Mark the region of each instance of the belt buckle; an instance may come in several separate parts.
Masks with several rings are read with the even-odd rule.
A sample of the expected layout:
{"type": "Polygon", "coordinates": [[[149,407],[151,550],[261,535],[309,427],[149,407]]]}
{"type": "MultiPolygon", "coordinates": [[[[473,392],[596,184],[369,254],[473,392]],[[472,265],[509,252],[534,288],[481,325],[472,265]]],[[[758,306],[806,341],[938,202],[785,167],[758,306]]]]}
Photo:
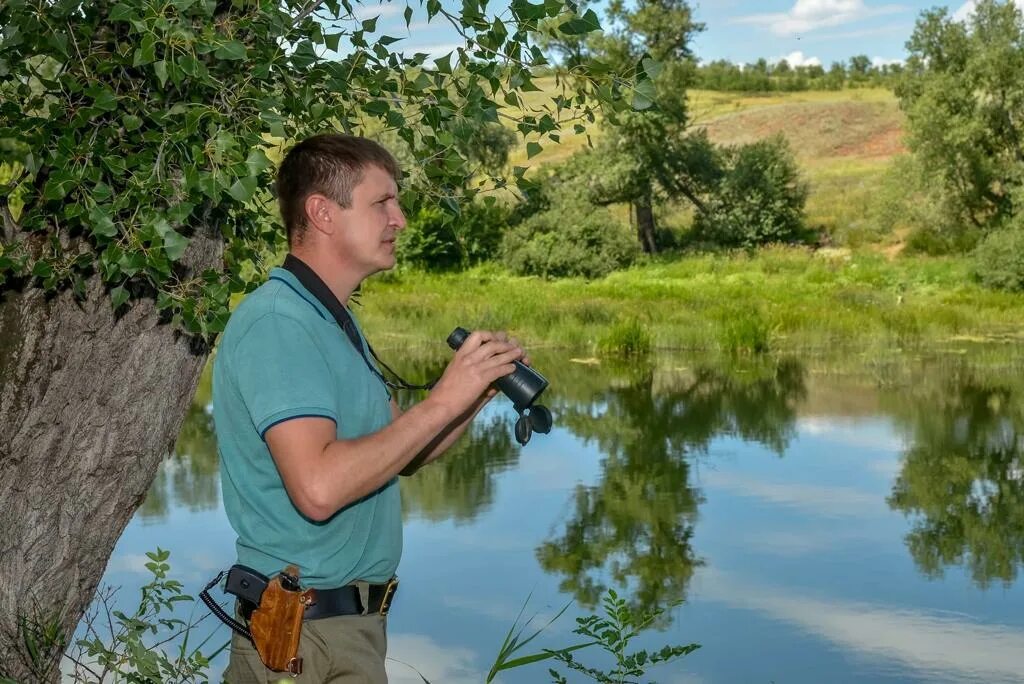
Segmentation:
{"type": "Polygon", "coordinates": [[[390,610],[390,606],[399,584],[397,577],[392,577],[386,584],[384,596],[381,601],[379,612],[381,616],[386,616],[390,610]]]}

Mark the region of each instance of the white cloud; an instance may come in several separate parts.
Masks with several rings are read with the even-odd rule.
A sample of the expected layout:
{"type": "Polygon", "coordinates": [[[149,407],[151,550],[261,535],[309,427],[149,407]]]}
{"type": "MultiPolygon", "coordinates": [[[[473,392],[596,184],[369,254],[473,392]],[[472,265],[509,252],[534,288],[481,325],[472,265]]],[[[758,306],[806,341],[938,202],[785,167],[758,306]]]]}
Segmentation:
{"type": "Polygon", "coordinates": [[[795,51],[783,57],[772,58],[771,62],[776,64],[784,59],[791,67],[810,66],[820,66],[821,62],[819,58],[815,57],[806,57],[802,51],[795,51]]]}
{"type": "Polygon", "coordinates": [[[403,4],[389,3],[390,4],[366,5],[359,5],[353,8],[353,14],[354,18],[361,21],[375,17],[382,19],[399,15],[404,12],[405,7],[403,4]]]}
{"type": "Polygon", "coordinates": [[[700,574],[700,598],[720,601],[733,606],[756,611],[789,623],[872,661],[883,659],[897,662],[916,671],[923,680],[935,682],[979,683],[1018,682],[1024,669],[1024,634],[1018,626],[977,624],[968,616],[826,598],[818,599],[794,594],[781,587],[756,585],[732,575],[708,569],[700,574]]]}
{"type": "Polygon", "coordinates": [[[484,679],[484,674],[476,669],[474,653],[467,648],[443,648],[429,636],[418,634],[388,634],[388,658],[386,664],[388,680],[391,684],[423,684],[424,679],[431,682],[443,682],[447,684],[477,684],[484,679]]]}
{"type": "Polygon", "coordinates": [[[744,23],[764,26],[776,35],[785,36],[805,33],[826,27],[845,25],[872,17],[901,12],[907,8],[900,5],[886,5],[875,7],[868,7],[863,0],[797,0],[788,12],[756,14],[738,17],[732,20],[735,23],[744,23]]]}
{"type": "MultiPolygon", "coordinates": [[[[447,54],[453,52],[461,47],[465,47],[465,43],[442,43],[444,44],[404,46],[397,49],[406,55],[410,56],[415,53],[426,53],[430,60],[441,58],[447,54]]],[[[453,65],[457,55],[452,55],[453,65]]]]}
{"type": "MultiPolygon", "coordinates": [[[[964,22],[973,14],[976,4],[976,0],[968,0],[964,4],[953,13],[952,18],[957,21],[964,22]]],[[[1024,0],[1014,0],[1014,4],[1016,4],[1018,8],[1024,10],[1024,0]]]]}

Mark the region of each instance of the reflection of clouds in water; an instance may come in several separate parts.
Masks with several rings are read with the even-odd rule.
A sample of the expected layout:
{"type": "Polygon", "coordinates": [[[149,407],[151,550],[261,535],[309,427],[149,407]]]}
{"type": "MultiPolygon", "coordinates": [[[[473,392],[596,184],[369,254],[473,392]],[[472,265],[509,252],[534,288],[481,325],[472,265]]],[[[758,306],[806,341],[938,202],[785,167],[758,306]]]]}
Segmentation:
{"type": "Polygon", "coordinates": [[[192,569],[203,572],[211,572],[215,573],[227,568],[235,562],[234,552],[218,557],[206,551],[194,551],[189,553],[187,559],[190,564],[192,569]]]}
{"type": "Polygon", "coordinates": [[[110,559],[106,572],[126,572],[148,576],[152,574],[146,566],[151,560],[144,554],[119,554],[110,559]]]}
{"type": "Polygon", "coordinates": [[[737,607],[765,613],[770,617],[788,622],[864,657],[872,659],[885,658],[915,670],[930,681],[959,682],[1019,682],[1024,671],[1024,630],[1016,627],[978,624],[952,613],[935,614],[849,601],[807,598],[791,594],[779,587],[757,586],[733,575],[709,570],[701,573],[701,599],[718,601],[737,607]]]}
{"type": "Polygon", "coordinates": [[[506,630],[518,621],[521,626],[526,621],[530,622],[525,631],[530,634],[544,627],[544,634],[570,633],[575,626],[571,607],[558,619],[551,623],[565,604],[554,606],[548,604],[543,606],[533,599],[524,609],[523,604],[526,600],[517,604],[485,597],[477,598],[466,596],[445,596],[442,601],[445,607],[491,618],[502,624],[506,630]]]}
{"type": "Polygon", "coordinates": [[[476,668],[474,654],[470,650],[463,648],[442,648],[430,637],[423,634],[388,634],[388,660],[386,664],[389,684],[423,684],[424,678],[431,682],[442,682],[446,684],[478,684],[484,680],[485,674],[476,668]]]}
{"type": "Polygon", "coordinates": [[[701,473],[701,485],[708,488],[725,490],[737,495],[757,498],[769,503],[796,508],[818,515],[841,517],[866,517],[888,512],[883,496],[848,487],[794,483],[768,482],[752,477],[709,469],[701,473]]]}
{"type": "Polygon", "coordinates": [[[573,447],[565,446],[560,442],[553,445],[546,444],[538,449],[542,453],[535,453],[521,459],[517,475],[527,480],[533,492],[569,492],[578,484],[592,481],[598,473],[591,474],[591,468],[582,463],[579,454],[573,452],[573,447]]]}
{"type": "Polygon", "coordinates": [[[736,546],[766,554],[785,557],[799,557],[822,552],[849,541],[854,535],[837,535],[834,530],[824,531],[807,531],[764,530],[748,534],[742,534],[733,538],[732,541],[736,546]]]}
{"type": "Polygon", "coordinates": [[[826,437],[828,441],[837,445],[853,447],[859,449],[874,449],[889,452],[900,452],[906,445],[905,440],[894,434],[889,424],[881,425],[876,421],[870,422],[838,419],[833,417],[817,416],[802,416],[795,421],[796,428],[799,434],[803,434],[826,437]]]}

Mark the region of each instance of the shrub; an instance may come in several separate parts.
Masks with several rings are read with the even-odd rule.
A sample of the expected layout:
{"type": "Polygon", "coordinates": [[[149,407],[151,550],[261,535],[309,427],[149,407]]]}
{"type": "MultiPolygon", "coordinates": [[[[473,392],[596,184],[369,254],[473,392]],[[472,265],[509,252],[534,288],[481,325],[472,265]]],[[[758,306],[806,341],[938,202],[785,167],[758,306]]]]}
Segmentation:
{"type": "Polygon", "coordinates": [[[587,278],[600,278],[615,270],[632,265],[639,253],[639,247],[635,239],[621,223],[604,207],[597,207],[568,193],[553,199],[549,208],[528,218],[505,235],[501,251],[503,260],[510,270],[517,274],[551,277],[581,276],[587,278]]]}
{"type": "Polygon", "coordinates": [[[508,224],[510,210],[497,203],[468,202],[460,208],[460,213],[456,216],[435,207],[424,207],[410,217],[406,229],[398,236],[397,249],[399,263],[430,271],[442,271],[459,270],[492,259],[497,255],[503,234],[508,224]]]}
{"type": "Polygon", "coordinates": [[[791,242],[799,239],[804,231],[803,212],[808,192],[807,184],[800,180],[797,164],[786,140],[780,136],[747,145],[723,148],[721,152],[724,174],[707,199],[706,210],[697,215],[694,226],[698,238],[720,245],[749,247],[774,242],[791,242]]]}
{"type": "Polygon", "coordinates": [[[643,356],[649,354],[653,348],[653,339],[650,331],[642,322],[634,318],[630,318],[615,323],[598,342],[598,350],[603,354],[634,356],[643,356]]]}
{"type": "Polygon", "coordinates": [[[987,288],[1017,292],[1024,291],[1024,217],[1020,216],[1007,227],[992,233],[980,243],[974,253],[974,277],[987,288]]]}

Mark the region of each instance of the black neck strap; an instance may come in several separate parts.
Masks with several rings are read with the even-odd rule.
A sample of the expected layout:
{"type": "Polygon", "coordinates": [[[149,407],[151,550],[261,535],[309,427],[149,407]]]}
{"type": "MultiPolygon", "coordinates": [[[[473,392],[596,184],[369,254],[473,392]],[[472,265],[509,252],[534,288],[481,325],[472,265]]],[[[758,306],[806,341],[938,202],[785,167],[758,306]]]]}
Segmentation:
{"type": "Polygon", "coordinates": [[[360,334],[350,313],[320,277],[305,262],[289,253],[281,266],[293,275],[305,289],[313,295],[331,314],[365,362],[368,368],[388,387],[395,390],[419,390],[430,389],[436,384],[437,380],[421,385],[408,383],[378,357],[367,341],[364,349],[364,341],[360,334]],[[366,349],[381,367],[394,377],[396,381],[387,379],[370,360],[366,353],[366,349]]]}

